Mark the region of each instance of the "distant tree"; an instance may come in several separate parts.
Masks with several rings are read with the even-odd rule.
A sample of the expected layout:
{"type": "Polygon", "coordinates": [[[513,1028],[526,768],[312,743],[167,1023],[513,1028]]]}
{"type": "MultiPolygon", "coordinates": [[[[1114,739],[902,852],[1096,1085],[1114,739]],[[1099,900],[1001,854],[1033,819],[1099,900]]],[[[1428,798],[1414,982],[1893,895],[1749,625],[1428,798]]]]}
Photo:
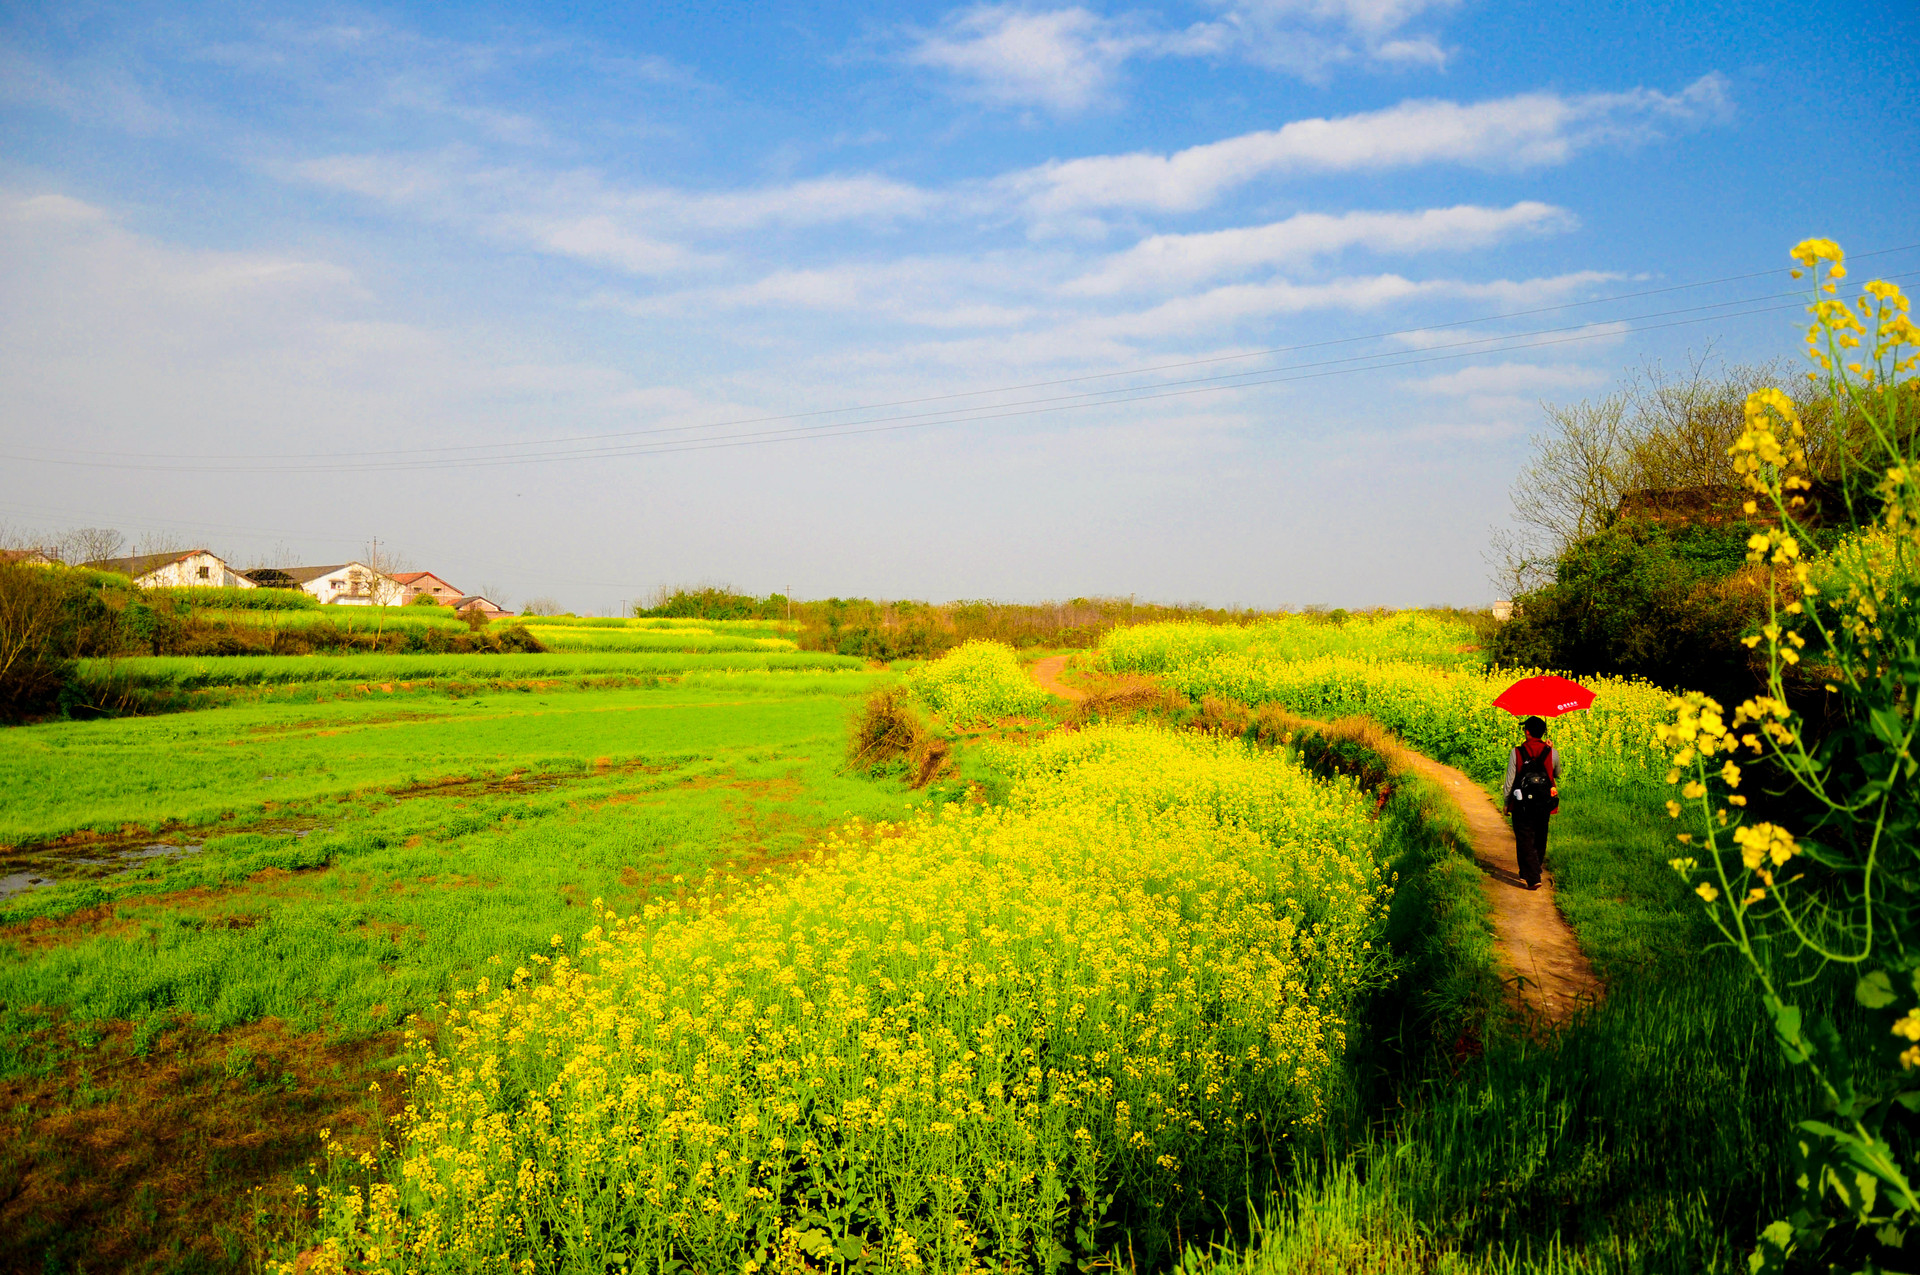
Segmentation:
{"type": "MultiPolygon", "coordinates": [[[[1543,586],[1553,575],[1554,564],[1569,547],[1607,528],[1628,492],[1733,487],[1736,477],[1726,450],[1743,428],[1746,396],[1757,386],[1789,381],[1778,364],[1742,365],[1720,362],[1709,352],[1688,356],[1684,369],[1674,371],[1655,361],[1644,364],[1613,393],[1574,404],[1541,403],[1545,426],[1532,438],[1532,452],[1512,486],[1513,526],[1495,531],[1489,559],[1499,588],[1512,597],[1543,586]]],[[[1817,428],[1808,452],[1827,468],[1837,467],[1842,449],[1834,428],[1817,428]]],[[[1826,421],[1808,393],[1803,417],[1826,421]]]]}
{"type": "Polygon", "coordinates": [[[133,555],[177,553],[200,547],[190,543],[177,532],[167,531],[150,531],[141,534],[133,547],[133,555]]]}
{"type": "Polygon", "coordinates": [[[115,529],[100,527],[81,527],[65,532],[54,540],[53,547],[60,559],[71,565],[117,557],[126,543],[124,535],[115,529]]]}
{"type": "Polygon", "coordinates": [[[548,616],[560,614],[561,607],[557,600],[546,596],[531,598],[523,606],[519,614],[526,616],[548,616]]]}

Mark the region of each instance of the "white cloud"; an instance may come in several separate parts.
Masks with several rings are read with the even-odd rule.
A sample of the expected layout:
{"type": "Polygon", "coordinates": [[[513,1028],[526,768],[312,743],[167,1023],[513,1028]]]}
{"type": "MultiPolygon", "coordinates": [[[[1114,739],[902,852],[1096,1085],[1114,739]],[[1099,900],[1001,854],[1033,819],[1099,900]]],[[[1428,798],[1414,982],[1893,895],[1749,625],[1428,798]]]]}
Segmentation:
{"type": "Polygon", "coordinates": [[[1352,63],[1376,63],[1391,67],[1444,66],[1447,54],[1432,34],[1401,34],[1403,27],[1424,15],[1455,8],[1458,0],[1223,0],[1219,41],[1241,58],[1259,65],[1313,79],[1321,78],[1331,66],[1352,63]]]}
{"type": "Polygon", "coordinates": [[[1215,332],[1248,319],[1325,310],[1369,313],[1390,305],[1447,299],[1481,301],[1500,308],[1517,308],[1568,295],[1618,277],[1607,273],[1584,271],[1541,279],[1472,281],[1450,279],[1412,280],[1393,273],[1304,284],[1281,281],[1230,285],[1164,302],[1148,309],[1090,320],[1085,324],[1090,330],[1139,338],[1169,337],[1187,333],[1215,332]]]}
{"type": "Polygon", "coordinates": [[[636,316],[675,316],[718,311],[829,312],[887,318],[929,328],[1016,328],[1046,314],[1042,308],[1027,302],[1058,269],[1028,256],[1015,261],[989,257],[943,258],[921,257],[874,263],[843,263],[810,268],[782,268],[745,283],[690,289],[636,299],[604,295],[596,301],[636,316]]]}
{"type": "Polygon", "coordinates": [[[110,61],[61,64],[28,56],[16,48],[0,45],[0,100],[56,110],[84,124],[108,126],[135,136],[169,135],[179,132],[183,124],[175,112],[151,91],[129,67],[110,61]]]}
{"type": "Polygon", "coordinates": [[[983,4],[950,12],[937,30],[913,32],[913,44],[903,57],[907,64],[937,69],[956,77],[966,95],[998,106],[1042,108],[1064,114],[1116,103],[1121,72],[1129,60],[1168,57],[1231,58],[1316,79],[1336,63],[1367,62],[1389,67],[1443,67],[1447,56],[1436,35],[1401,32],[1407,24],[1424,15],[1453,8],[1458,0],[1221,0],[1219,17],[1180,29],[1152,27],[1137,15],[1114,18],[1080,6],[1039,9],[1018,4],[983,4]]]}
{"type": "Polygon", "coordinates": [[[14,437],[17,447],[118,446],[144,453],[323,451],[333,447],[391,447],[395,438],[468,441],[487,422],[504,432],[520,401],[531,398],[540,408],[594,416],[633,384],[626,373],[563,359],[545,360],[477,339],[393,319],[363,279],[337,263],[302,255],[187,248],[138,234],[98,207],[58,194],[20,195],[0,189],[0,375],[12,398],[4,424],[36,423],[35,437],[14,437]]]}
{"type": "Polygon", "coordinates": [[[1658,136],[1662,125],[1688,125],[1722,117],[1729,109],[1725,80],[1711,73],[1675,95],[1647,89],[1569,97],[1551,93],[1531,93],[1466,105],[1444,100],[1412,101],[1378,111],[1335,118],[1294,121],[1278,129],[1246,134],[1168,154],[1140,152],[1056,161],[1005,178],[1002,182],[1044,216],[1101,209],[1189,212],[1209,206],[1230,191],[1261,178],[1287,173],[1371,171],[1438,163],[1511,170],[1565,163],[1576,152],[1601,143],[1635,142],[1658,136]]]}
{"type": "Polygon", "coordinates": [[[1409,213],[1355,212],[1338,215],[1307,213],[1266,225],[1201,233],[1155,235],[1109,258],[1096,269],[1066,286],[1068,294],[1095,296],[1149,288],[1180,291],[1208,280],[1357,247],[1374,252],[1404,253],[1478,248],[1522,234],[1554,233],[1572,229],[1578,222],[1569,211],[1536,201],[1525,201],[1503,209],[1467,205],[1409,213]]]}
{"type": "Polygon", "coordinates": [[[905,57],[910,64],[941,69],[963,80],[971,94],[996,105],[1038,105],[1061,113],[1076,112],[1107,100],[1123,62],[1158,46],[1160,38],[1079,7],[1036,12],[1007,5],[984,5],[951,14],[938,31],[924,33],[905,57]]]}
{"type": "MultiPolygon", "coordinates": [[[[1186,214],[1215,205],[1249,183],[1291,173],[1363,171],[1441,164],[1513,169],[1562,163],[1584,148],[1651,137],[1662,127],[1708,119],[1727,110],[1723,81],[1711,74],[1676,95],[1643,89],[1570,98],[1544,92],[1470,104],[1428,100],[1346,117],[1303,120],[1174,152],[1095,155],[1059,161],[985,180],[932,189],[876,173],[843,173],[728,191],[619,185],[594,168],[546,169],[527,163],[492,163],[472,146],[456,145],[429,152],[344,154],[281,164],[274,171],[297,181],[363,195],[435,222],[463,226],[503,242],[641,275],[667,275],[720,266],[727,259],[694,246],[766,228],[799,230],[852,225],[889,227],[910,221],[1024,218],[1037,238],[1076,228],[1103,237],[1111,211],[1186,214]]],[[[1394,214],[1365,214],[1338,230],[1339,218],[1307,216],[1274,226],[1149,239],[1081,286],[1089,295],[1195,266],[1221,273],[1297,251],[1332,251],[1295,240],[1351,233],[1353,244],[1385,251],[1417,251],[1418,243],[1394,244],[1394,214]]],[[[1407,228],[1415,241],[1427,229],[1474,237],[1468,223],[1486,210],[1435,210],[1407,228]]],[[[1504,212],[1542,233],[1565,227],[1567,218],[1544,205],[1524,204],[1504,212]]],[[[1520,232],[1518,223],[1495,228],[1501,234],[1520,232]]]]}
{"type": "Polygon", "coordinates": [[[840,223],[883,223],[923,216],[942,201],[935,193],[871,174],[832,176],[754,189],[712,192],[611,186],[595,170],[553,172],[486,164],[470,148],[456,147],[431,155],[344,155],[299,162],[281,170],[298,181],[365,196],[439,222],[469,226],[502,241],[642,275],[663,275],[719,265],[723,258],[691,248],[687,242],[771,226],[816,227],[840,223]]]}
{"type": "Polygon", "coordinates": [[[1406,382],[1405,388],[1427,393],[1450,396],[1510,396],[1591,387],[1607,380],[1606,375],[1597,369],[1576,365],[1550,365],[1505,362],[1467,367],[1451,372],[1406,382]]]}

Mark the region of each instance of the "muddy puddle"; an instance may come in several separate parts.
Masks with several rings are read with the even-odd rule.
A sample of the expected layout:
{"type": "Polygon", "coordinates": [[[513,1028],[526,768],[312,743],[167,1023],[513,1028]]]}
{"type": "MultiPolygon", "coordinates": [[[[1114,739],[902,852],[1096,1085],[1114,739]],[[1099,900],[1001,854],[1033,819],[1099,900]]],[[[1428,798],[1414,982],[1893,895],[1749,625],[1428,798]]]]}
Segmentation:
{"type": "Polygon", "coordinates": [[[200,828],[175,834],[142,833],[129,836],[94,836],[19,847],[0,847],[0,903],[48,885],[113,877],[140,870],[155,860],[175,861],[201,854],[208,837],[243,832],[272,836],[292,834],[303,838],[322,826],[315,820],[272,820],[239,827],[200,828]]]}
{"type": "MultiPolygon", "coordinates": [[[[240,833],[301,837],[333,826],[311,817],[271,819],[241,825],[217,824],[158,834],[146,833],[117,836],[73,836],[50,842],[19,846],[0,846],[0,904],[32,890],[59,883],[111,877],[141,869],[154,859],[180,860],[201,853],[207,838],[240,833]]],[[[369,794],[397,801],[431,797],[463,798],[544,793],[583,779],[612,772],[651,774],[674,770],[681,762],[654,760],[594,766],[591,770],[544,772],[516,771],[503,776],[455,778],[369,794]]]]}

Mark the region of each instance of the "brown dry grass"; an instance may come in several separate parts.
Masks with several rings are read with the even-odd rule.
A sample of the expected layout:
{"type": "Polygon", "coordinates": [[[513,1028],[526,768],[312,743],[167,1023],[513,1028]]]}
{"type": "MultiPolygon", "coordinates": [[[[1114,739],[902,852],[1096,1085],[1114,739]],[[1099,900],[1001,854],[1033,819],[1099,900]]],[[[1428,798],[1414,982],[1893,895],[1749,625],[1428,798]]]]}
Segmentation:
{"type": "Polygon", "coordinates": [[[139,1053],[128,1023],[91,1025],[99,1039],[59,1023],[43,1034],[36,1072],[0,1082],[0,1270],[157,1272],[242,1269],[286,1207],[284,1187],[317,1151],[316,1130],[328,1125],[351,1143],[373,1138],[382,1118],[396,1111],[400,1094],[368,1090],[400,1043],[397,1032],[340,1044],[319,1033],[295,1034],[273,1019],[214,1034],[183,1019],[139,1053]]]}
{"type": "Polygon", "coordinates": [[[917,789],[927,785],[945,769],[951,753],[951,743],[930,731],[915,709],[905,688],[898,686],[883,687],[869,696],[855,717],[849,737],[847,770],[869,770],[904,760],[911,786],[917,789]]]}

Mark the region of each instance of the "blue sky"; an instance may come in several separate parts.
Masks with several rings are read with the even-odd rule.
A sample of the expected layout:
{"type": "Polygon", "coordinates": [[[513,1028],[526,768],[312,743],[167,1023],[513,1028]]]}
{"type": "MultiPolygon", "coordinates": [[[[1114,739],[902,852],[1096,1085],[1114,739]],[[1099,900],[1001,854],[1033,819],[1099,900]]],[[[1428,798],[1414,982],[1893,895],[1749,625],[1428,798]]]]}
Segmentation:
{"type": "MultiPolygon", "coordinates": [[[[1483,603],[1493,595],[1483,552],[1545,400],[1597,395],[1644,359],[1765,359],[1796,349],[1785,249],[1817,233],[1859,252],[1919,244],[1920,94],[1911,72],[1920,32],[1910,5],[1592,5],[1411,0],[1212,0],[1193,5],[101,6],[9,6],[0,26],[0,520],[17,530],[92,524],[209,545],[242,565],[275,554],[332,562],[380,541],[459,585],[598,611],[682,580],[818,596],[1049,598],[1098,593],[1246,605],[1483,603]]],[[[1860,262],[1871,274],[1920,272],[1920,250],[1860,262]]]]}

